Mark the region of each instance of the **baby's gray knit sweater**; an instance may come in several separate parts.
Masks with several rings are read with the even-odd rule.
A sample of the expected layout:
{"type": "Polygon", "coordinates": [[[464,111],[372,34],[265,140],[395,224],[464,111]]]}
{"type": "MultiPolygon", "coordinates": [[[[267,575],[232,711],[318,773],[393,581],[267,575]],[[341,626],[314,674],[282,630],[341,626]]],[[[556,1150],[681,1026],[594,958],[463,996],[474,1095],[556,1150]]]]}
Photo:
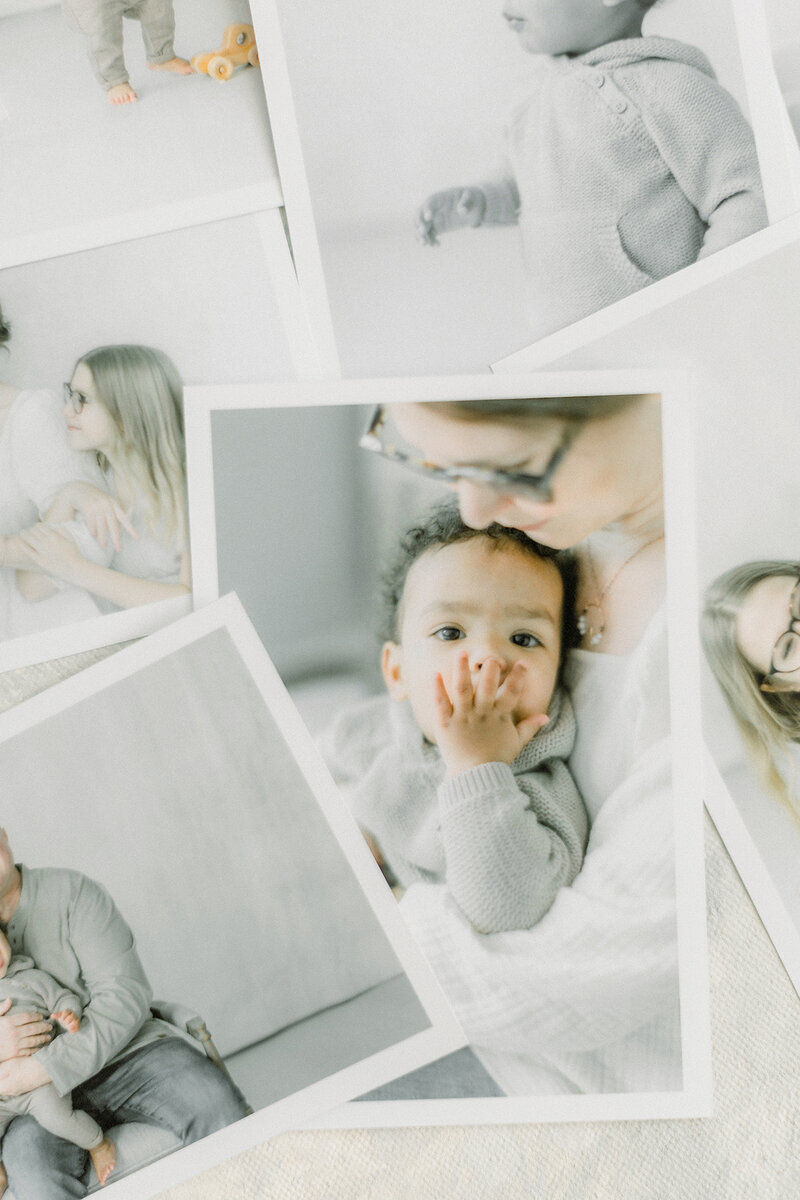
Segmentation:
{"type": "Polygon", "coordinates": [[[510,766],[497,761],[473,767],[444,780],[445,766],[438,749],[426,742],[414,720],[407,702],[397,703],[385,696],[369,699],[340,714],[323,738],[320,747],[358,822],[374,836],[390,866],[404,887],[419,879],[445,883],[476,931],[487,933],[532,927],[548,911],[559,888],[569,885],[579,872],[588,835],[588,816],[565,762],[575,739],[575,718],[567,692],[556,692],[549,710],[550,723],[535,735],[510,766]]]}
{"type": "Polygon", "coordinates": [[[672,39],[650,36],[612,42],[573,58],[536,55],[531,59],[529,95],[513,111],[507,130],[508,171],[481,184],[487,201],[484,224],[518,221],[522,237],[529,312],[536,338],[549,334],[766,226],[767,218],[753,133],[731,95],[717,83],[710,63],[698,49],[672,39]]]}

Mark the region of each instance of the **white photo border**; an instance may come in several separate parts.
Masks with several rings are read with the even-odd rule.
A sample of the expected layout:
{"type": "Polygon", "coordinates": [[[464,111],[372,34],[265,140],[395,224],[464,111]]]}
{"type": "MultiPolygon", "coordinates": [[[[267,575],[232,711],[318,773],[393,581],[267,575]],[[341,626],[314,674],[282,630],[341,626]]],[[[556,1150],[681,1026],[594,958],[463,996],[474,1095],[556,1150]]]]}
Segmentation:
{"type": "Polygon", "coordinates": [[[771,224],[800,210],[800,148],[794,135],[775,71],[765,0],[732,0],[751,119],[755,135],[767,209],[771,224]]]}
{"type": "Polygon", "coordinates": [[[302,1126],[313,1113],[319,1113],[464,1046],[466,1040],[434,976],[412,938],[366,844],[340,796],[280,678],[236,595],[232,594],[84,670],[0,715],[0,744],[180,650],[221,629],[226,629],[268,708],[278,730],[303,775],[431,1023],[430,1027],[296,1092],[194,1144],[181,1149],[117,1182],[110,1181],[103,1193],[117,1200],[145,1200],[285,1130],[302,1126]]]}
{"type": "Polygon", "coordinates": [[[314,341],[319,349],[321,369],[326,376],[339,377],[341,373],[311,196],[307,178],[276,0],[249,0],[252,20],[259,49],[260,69],[262,73],[295,267],[314,341]]]}
{"type": "Polygon", "coordinates": [[[314,1128],[339,1128],[592,1120],[622,1120],[712,1116],[712,1091],[705,899],[703,824],[704,750],[701,733],[699,637],[697,631],[694,489],[694,388],[691,376],[683,372],[637,369],[620,371],[573,371],[502,376],[469,376],[317,382],[300,384],[192,388],[187,429],[187,460],[190,464],[189,506],[196,587],[195,604],[211,603],[218,590],[211,417],[212,412],[291,406],[382,404],[431,400],[660,393],[662,400],[666,522],[667,595],[673,783],[675,810],[675,852],[678,919],[683,1088],[679,1092],[397,1101],[358,1101],[312,1122],[314,1128]]]}
{"type": "Polygon", "coordinates": [[[245,216],[267,209],[277,209],[283,205],[283,195],[279,182],[275,180],[264,184],[254,185],[217,194],[152,206],[130,213],[121,214],[55,230],[0,240],[0,269],[53,258],[127,241],[174,231],[239,216],[245,216]]]}

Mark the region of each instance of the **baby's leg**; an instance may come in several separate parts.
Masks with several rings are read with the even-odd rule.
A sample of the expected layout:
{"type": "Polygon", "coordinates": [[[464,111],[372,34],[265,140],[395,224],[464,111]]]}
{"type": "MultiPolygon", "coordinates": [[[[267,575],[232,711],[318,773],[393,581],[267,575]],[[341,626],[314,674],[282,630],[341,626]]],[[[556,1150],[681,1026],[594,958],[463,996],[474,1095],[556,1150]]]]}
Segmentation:
{"type": "Polygon", "coordinates": [[[90,1115],[82,1110],[73,1110],[70,1098],[59,1096],[54,1087],[49,1083],[33,1091],[23,1098],[27,1100],[27,1113],[49,1132],[88,1151],[101,1185],[105,1184],[115,1165],[116,1157],[114,1145],[90,1115]]]}
{"type": "Polygon", "coordinates": [[[110,103],[119,104],[135,101],[137,97],[130,85],[123,55],[123,15],[124,5],[117,0],[65,0],[65,9],[79,29],[87,38],[89,56],[99,82],[106,89],[110,103]]]}
{"type": "Polygon", "coordinates": [[[172,0],[138,0],[129,11],[140,20],[149,68],[155,70],[163,70],[178,74],[193,74],[192,69],[188,61],[175,55],[174,46],[175,21],[172,0]]]}
{"type": "Polygon", "coordinates": [[[104,1140],[103,1130],[89,1114],[80,1110],[73,1110],[70,1097],[60,1097],[52,1084],[46,1084],[21,1097],[16,1098],[21,1111],[25,1111],[37,1121],[47,1131],[90,1152],[104,1140]]]}
{"type": "Polygon", "coordinates": [[[8,1176],[4,1166],[0,1161],[0,1199],[5,1193],[8,1186],[8,1176]]]}

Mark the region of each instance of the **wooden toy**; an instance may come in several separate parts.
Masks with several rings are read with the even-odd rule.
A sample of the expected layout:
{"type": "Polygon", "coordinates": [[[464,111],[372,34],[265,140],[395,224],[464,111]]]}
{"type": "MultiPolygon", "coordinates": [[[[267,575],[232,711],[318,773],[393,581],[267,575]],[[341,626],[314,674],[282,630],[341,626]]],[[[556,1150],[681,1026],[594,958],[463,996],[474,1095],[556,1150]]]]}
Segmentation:
{"type": "Polygon", "coordinates": [[[190,61],[193,69],[199,73],[207,73],[210,77],[223,81],[230,80],[236,66],[248,64],[258,68],[259,60],[253,26],[249,24],[233,24],[224,29],[221,49],[193,56],[190,61]]]}

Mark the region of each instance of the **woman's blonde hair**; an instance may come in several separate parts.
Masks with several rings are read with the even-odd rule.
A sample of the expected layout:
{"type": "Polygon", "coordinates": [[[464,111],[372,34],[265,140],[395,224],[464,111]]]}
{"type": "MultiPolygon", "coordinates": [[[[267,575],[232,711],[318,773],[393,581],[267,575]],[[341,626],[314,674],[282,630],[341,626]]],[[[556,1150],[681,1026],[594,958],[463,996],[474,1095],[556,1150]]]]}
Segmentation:
{"type": "Polygon", "coordinates": [[[739,728],[750,756],[765,784],[789,806],[794,816],[800,821],[800,812],[780,768],[781,764],[791,774],[793,764],[788,753],[791,745],[800,741],[800,692],[786,691],[765,692],[760,689],[765,677],[746,660],[736,641],[736,617],[753,588],[763,580],[775,576],[800,577],[800,564],[779,560],[763,560],[743,564],[724,573],[707,590],[701,622],[701,635],[706,657],[739,728]]]}
{"type": "MultiPolygon", "coordinates": [[[[141,503],[148,530],[162,540],[177,540],[182,547],[186,540],[185,495],[185,460],[181,379],[172,361],[160,350],[140,345],[111,345],[93,349],[79,360],[91,373],[98,399],[106,407],[117,429],[118,441],[115,449],[122,461],[125,480],[141,503]]],[[[108,465],[104,455],[97,453],[102,468],[108,465]]]]}

